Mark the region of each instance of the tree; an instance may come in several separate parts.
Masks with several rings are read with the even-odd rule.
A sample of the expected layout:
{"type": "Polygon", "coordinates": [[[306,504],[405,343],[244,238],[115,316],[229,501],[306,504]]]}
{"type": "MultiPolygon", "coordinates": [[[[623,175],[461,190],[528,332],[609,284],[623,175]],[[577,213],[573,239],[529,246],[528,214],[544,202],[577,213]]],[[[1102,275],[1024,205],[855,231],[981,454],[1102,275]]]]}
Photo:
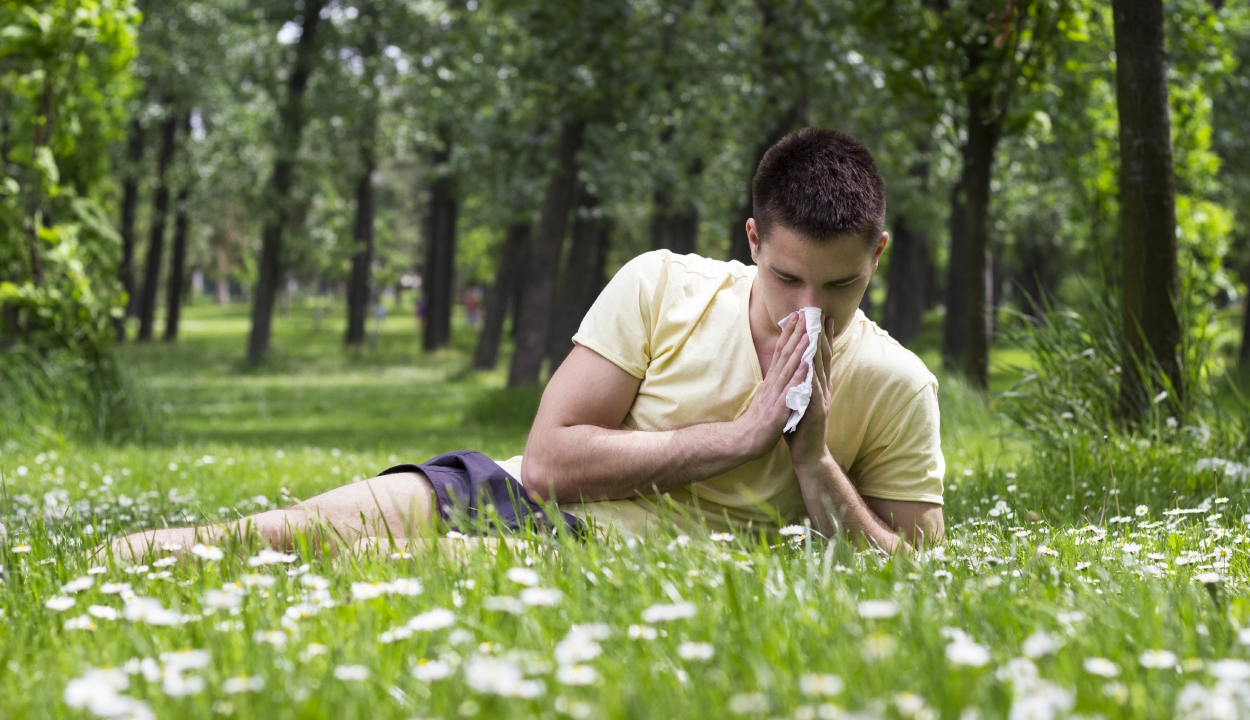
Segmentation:
{"type": "Polygon", "coordinates": [[[1175,194],[1163,8],[1162,0],[1139,2],[1113,0],[1116,56],[1116,95],[1119,114],[1120,161],[1120,230],[1123,270],[1122,278],[1124,355],[1121,389],[1121,411],[1127,419],[1139,417],[1148,406],[1150,389],[1145,387],[1134,366],[1157,367],[1178,402],[1185,392],[1180,355],[1182,336],[1177,310],[1179,284],[1177,256],[1175,194]]]}
{"type": "Polygon", "coordinates": [[[423,349],[428,352],[444,347],[450,342],[453,295],[455,280],[456,230],[458,214],[457,192],[454,178],[449,175],[446,167],[451,157],[450,128],[440,128],[443,145],[432,153],[430,165],[435,175],[430,187],[425,239],[426,247],[422,290],[426,297],[426,319],[423,337],[423,349]]]}
{"type": "Polygon", "coordinates": [[[1003,134],[1020,129],[1033,110],[1022,103],[1029,91],[1043,85],[1050,70],[1051,51],[1057,29],[1069,12],[1065,0],[1009,0],[1003,5],[993,0],[882,0],[863,13],[863,26],[892,51],[892,78],[920,77],[931,101],[951,116],[961,116],[963,137],[958,146],[962,169],[952,192],[950,213],[951,249],[946,288],[947,295],[943,353],[947,366],[960,368],[974,385],[986,388],[992,332],[991,187],[996,152],[1003,134]]]}
{"type": "Polygon", "coordinates": [[[760,15],[760,30],[758,36],[758,67],[756,73],[767,88],[759,114],[759,120],[765,128],[752,147],[745,201],[731,226],[731,259],[747,264],[752,263],[745,225],[754,212],[751,185],[753,175],[767,150],[788,133],[808,124],[808,92],[806,86],[807,65],[804,57],[790,46],[800,39],[802,16],[791,9],[785,0],[756,0],[755,4],[760,15]]]}
{"type": "Polygon", "coordinates": [[[275,154],[272,171],[265,195],[266,207],[262,233],[258,275],[254,296],[247,357],[249,364],[258,364],[266,357],[270,344],[272,316],[281,275],[282,241],[290,213],[291,192],[302,133],[305,122],[304,94],[318,54],[317,33],[325,0],[305,0],[302,15],[297,18],[300,33],[287,85],[286,96],[282,99],[279,112],[280,120],[274,141],[275,154]]]}
{"type": "Polygon", "coordinates": [[[380,50],[378,9],[375,3],[366,3],[364,12],[359,16],[360,34],[358,56],[361,60],[362,78],[356,98],[360,106],[357,135],[358,175],[355,191],[355,220],[353,224],[351,266],[348,284],[346,345],[359,345],[364,342],[367,310],[372,292],[372,267],[374,262],[377,171],[377,140],[380,111],[378,61],[380,50]]]}
{"type": "Polygon", "coordinates": [[[137,339],[141,342],[150,342],[153,336],[160,278],[162,267],[170,195],[169,180],[169,170],[175,155],[177,132],[180,122],[170,99],[165,106],[166,115],[161,124],[161,143],[156,175],[157,188],[154,195],[152,218],[149,230],[149,240],[145,266],[144,280],[140,296],[138,312],[140,323],[137,339]]]}
{"type": "Polygon", "coordinates": [[[587,122],[583,118],[575,117],[562,122],[555,148],[556,169],[548,181],[536,235],[530,250],[526,274],[527,282],[517,319],[518,335],[509,374],[508,387],[537,382],[546,352],[555,299],[556,275],[570,210],[574,199],[577,170],[577,155],[582,145],[587,122]]]}
{"type": "MultiPolygon", "coordinates": [[[[107,196],[108,146],[125,138],[123,110],[133,89],[130,68],[134,57],[138,13],[131,2],[116,0],[86,3],[75,0],[0,1],[0,84],[0,216],[0,349],[18,343],[38,354],[68,352],[98,368],[116,334],[111,319],[121,311],[122,290],[117,280],[120,241],[101,202],[107,196]]],[[[92,386],[100,378],[98,373],[85,379],[92,386]]]]}
{"type": "Polygon", "coordinates": [[[895,221],[891,237],[886,299],[881,324],[896,340],[905,345],[920,334],[932,279],[933,269],[928,247],[929,240],[924,228],[913,228],[906,215],[899,215],[895,221]]]}
{"type": "MultiPolygon", "coordinates": [[[[126,294],[127,315],[137,306],[137,290],[134,278],[135,225],[139,199],[139,190],[141,166],[145,148],[145,128],[138,117],[133,117],[129,124],[128,132],[126,165],[120,221],[121,257],[118,272],[118,278],[123,290],[126,294]]],[[[113,319],[118,339],[125,339],[125,325],[124,316],[113,319]]]]}
{"type": "Polygon", "coordinates": [[[163,340],[171,343],[178,338],[182,304],[186,285],[187,248],[190,225],[189,209],[191,190],[189,178],[180,190],[175,203],[175,216],[173,246],[166,293],[166,323],[163,340]]]}
{"type": "Polygon", "coordinates": [[[484,307],[483,325],[476,344],[472,366],[476,370],[491,370],[496,366],[503,333],[504,324],[509,307],[515,303],[516,294],[522,283],[522,273],[525,269],[531,232],[531,223],[527,220],[520,220],[509,224],[506,229],[504,243],[500,253],[494,281],[488,289],[483,303],[484,307]]]}
{"type": "Polygon", "coordinates": [[[528,78],[535,93],[549,101],[551,125],[559,127],[537,228],[531,245],[517,322],[517,337],[508,380],[509,387],[538,382],[549,341],[557,288],[557,275],[575,195],[581,149],[591,127],[611,128],[622,109],[621,96],[630,97],[631,83],[626,52],[633,18],[631,5],[618,0],[596,3],[546,1],[520,4],[518,15],[523,29],[530,37],[543,39],[533,44],[533,50],[517,59],[522,76],[528,78]]]}
{"type": "Polygon", "coordinates": [[[571,234],[570,248],[553,320],[549,351],[553,373],[573,348],[572,338],[603,285],[602,273],[611,235],[611,222],[602,212],[599,200],[591,188],[583,186],[580,191],[571,234]]]}

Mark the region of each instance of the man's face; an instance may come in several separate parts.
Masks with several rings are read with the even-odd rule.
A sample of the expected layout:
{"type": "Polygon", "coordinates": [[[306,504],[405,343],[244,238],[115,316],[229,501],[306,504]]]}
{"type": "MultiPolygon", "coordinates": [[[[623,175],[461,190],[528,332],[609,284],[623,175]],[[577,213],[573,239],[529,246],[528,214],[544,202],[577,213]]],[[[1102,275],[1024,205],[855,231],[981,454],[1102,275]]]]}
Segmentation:
{"type": "Polygon", "coordinates": [[[790,313],[802,307],[819,307],[827,318],[833,318],[835,335],[847,327],[854,315],[888,241],[888,234],[883,232],[875,245],[868,245],[862,237],[850,235],[823,242],[815,242],[784,226],[776,225],[770,229],[767,239],[761,243],[754,220],[746,221],[752,257],[759,268],[758,273],[764,306],[774,325],[790,313]]]}

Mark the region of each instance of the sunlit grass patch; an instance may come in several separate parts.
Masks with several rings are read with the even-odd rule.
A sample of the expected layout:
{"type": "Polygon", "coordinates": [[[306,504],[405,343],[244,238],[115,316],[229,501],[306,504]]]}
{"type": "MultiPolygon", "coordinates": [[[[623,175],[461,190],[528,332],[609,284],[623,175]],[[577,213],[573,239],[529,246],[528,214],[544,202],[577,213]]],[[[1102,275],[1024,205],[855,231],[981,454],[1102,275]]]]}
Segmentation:
{"type": "Polygon", "coordinates": [[[577,541],[538,535],[393,545],[384,537],[333,559],[301,544],[291,553],[264,550],[257,539],[160,552],[140,565],[96,557],[91,549],[126,531],[174,524],[220,522],[290,503],[388,467],[467,446],[501,458],[521,452],[537,391],[502,391],[502,373],[472,375],[463,346],[427,358],[398,330],[372,355],[341,352],[338,327],[280,326],[278,350],[291,355],[255,372],[237,373],[244,325],[214,307],[209,330],[189,332],[186,345],[125,348],[162,415],[161,435],[145,446],[17,441],[0,450],[0,717],[55,717],[489,717],[874,717],[1214,717],[1221,707],[1250,713],[1245,501],[1236,447],[1177,425],[1156,438],[1084,438],[1058,458],[1000,415],[995,401],[941,375],[944,446],[947,458],[947,541],[915,558],[888,558],[794,528],[784,535],[744,527],[733,532],[577,541]]]}
{"type": "Polygon", "coordinates": [[[921,714],[1001,716],[1030,703],[1111,716],[1170,715],[1187,687],[1217,684],[1247,655],[1238,626],[1250,620],[1244,598],[1246,526],[1219,502],[1196,512],[1165,515],[1150,509],[1124,523],[1058,529],[1002,513],[951,527],[949,542],[914,559],[885,557],[806,535],[660,536],[583,542],[522,534],[515,542],[470,542],[458,553],[436,545],[416,553],[385,543],[336,559],[299,552],[288,555],[253,547],[200,547],[183,562],[167,551],[141,565],[87,561],[83,519],[99,516],[84,502],[51,513],[20,500],[3,547],[4,702],[12,715],[63,714],[69,686],[114,667],[125,676],[115,693],[161,716],[177,712],[349,716],[379,707],[394,715],[526,717],[555,712],[599,717],[625,714],[826,716],[846,711],[893,717],[921,714]]]}

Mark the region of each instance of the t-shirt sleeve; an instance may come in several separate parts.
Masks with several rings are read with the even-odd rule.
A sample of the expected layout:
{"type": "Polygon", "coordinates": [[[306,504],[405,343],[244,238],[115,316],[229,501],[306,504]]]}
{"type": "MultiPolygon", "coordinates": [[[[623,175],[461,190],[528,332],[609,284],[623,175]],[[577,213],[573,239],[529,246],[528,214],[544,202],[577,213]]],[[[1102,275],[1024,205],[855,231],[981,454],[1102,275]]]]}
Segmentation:
{"type": "Polygon", "coordinates": [[[607,284],[586,315],[572,341],[593,350],[636,378],[643,379],[652,357],[652,339],[666,279],[666,264],[663,250],[643,254],[626,263],[607,284]]]}
{"type": "Polygon", "coordinates": [[[861,495],[892,500],[925,502],[943,504],[943,481],[945,473],[945,463],[941,448],[939,410],[936,381],[926,385],[878,428],[874,428],[866,450],[851,469],[851,475],[861,495]]]}

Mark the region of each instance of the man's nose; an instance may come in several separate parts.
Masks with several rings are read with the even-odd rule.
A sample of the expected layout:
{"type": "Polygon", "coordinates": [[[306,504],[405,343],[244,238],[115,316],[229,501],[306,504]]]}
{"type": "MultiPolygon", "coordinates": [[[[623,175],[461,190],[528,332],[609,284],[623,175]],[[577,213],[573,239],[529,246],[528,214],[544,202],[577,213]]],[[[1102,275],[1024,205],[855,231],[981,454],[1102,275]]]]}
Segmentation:
{"type": "Polygon", "coordinates": [[[800,294],[800,307],[819,307],[819,301],[818,294],[815,288],[804,288],[800,294]]]}

